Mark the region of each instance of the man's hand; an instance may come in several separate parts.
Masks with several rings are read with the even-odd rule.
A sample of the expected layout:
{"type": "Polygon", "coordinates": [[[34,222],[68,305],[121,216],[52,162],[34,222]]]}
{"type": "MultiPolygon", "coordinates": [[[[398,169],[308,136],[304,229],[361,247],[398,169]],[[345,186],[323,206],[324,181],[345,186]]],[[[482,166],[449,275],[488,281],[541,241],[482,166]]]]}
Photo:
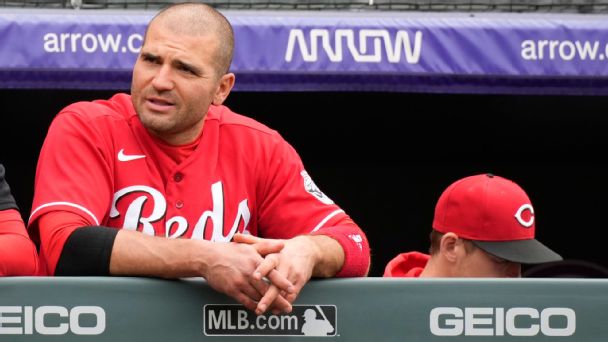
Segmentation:
{"type": "MultiPolygon", "coordinates": [[[[343,263],[344,257],[342,249],[338,242],[326,236],[300,236],[284,241],[284,246],[279,252],[261,253],[265,257],[263,262],[257,267],[252,275],[254,282],[268,276],[272,284],[259,301],[255,313],[262,314],[270,307],[275,313],[278,308],[277,299],[284,296],[290,303],[294,302],[303,287],[312,276],[321,276],[325,277],[332,276],[339,270],[343,263]],[[284,291],[281,284],[275,283],[274,279],[269,276],[276,272],[280,274],[293,284],[295,290],[289,293],[284,291]]],[[[279,241],[281,240],[265,239],[249,235],[237,234],[233,238],[234,242],[252,245],[259,244],[265,241],[279,241]]]]}
{"type": "MultiPolygon", "coordinates": [[[[265,240],[250,244],[226,243],[217,243],[204,240],[178,239],[171,239],[149,236],[136,231],[120,230],[116,236],[110,262],[110,275],[132,275],[155,276],[166,278],[193,277],[200,276],[204,277],[212,288],[233,298],[250,310],[255,311],[257,303],[270,288],[269,283],[264,279],[257,279],[250,277],[254,272],[264,261],[263,255],[278,253],[284,248],[284,242],[277,240],[265,240]]],[[[275,271],[266,275],[273,285],[285,293],[290,293],[295,290],[294,286],[281,274],[275,271]]],[[[284,298],[277,298],[276,306],[285,312],[291,312],[291,304],[284,298]]]]}
{"type": "MultiPolygon", "coordinates": [[[[283,241],[277,240],[265,240],[247,245],[237,243],[219,244],[212,244],[214,257],[209,260],[202,275],[214,289],[230,296],[242,304],[251,311],[255,311],[258,306],[258,301],[273,287],[279,289],[284,293],[291,293],[296,289],[288,279],[277,271],[272,270],[265,275],[273,285],[272,286],[262,277],[255,278],[250,276],[264,261],[262,255],[279,253],[284,247],[283,241]]],[[[279,310],[285,312],[290,312],[292,308],[290,303],[284,298],[279,295],[276,299],[275,307],[279,310]]]]}

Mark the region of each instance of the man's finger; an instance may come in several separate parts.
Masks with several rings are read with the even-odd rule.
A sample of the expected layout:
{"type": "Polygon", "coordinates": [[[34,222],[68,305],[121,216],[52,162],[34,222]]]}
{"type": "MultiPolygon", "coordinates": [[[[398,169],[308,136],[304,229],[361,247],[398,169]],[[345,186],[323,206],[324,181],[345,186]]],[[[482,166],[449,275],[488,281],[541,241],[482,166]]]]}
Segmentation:
{"type": "Polygon", "coordinates": [[[254,279],[260,280],[264,277],[268,276],[271,271],[275,269],[278,265],[277,254],[272,254],[266,256],[262,262],[258,265],[253,274],[254,279]]]}
{"type": "Polygon", "coordinates": [[[272,269],[267,276],[267,277],[271,282],[274,285],[280,290],[285,292],[289,294],[294,293],[296,289],[294,284],[291,282],[283,275],[275,269],[272,269]]]}
{"type": "Polygon", "coordinates": [[[292,310],[292,306],[290,302],[288,301],[283,297],[279,295],[275,300],[270,308],[274,311],[278,311],[280,313],[290,313],[292,310]]]}
{"type": "MultiPolygon", "coordinates": [[[[263,314],[269,307],[274,311],[289,313],[292,309],[290,302],[280,295],[274,298],[274,302],[272,302],[270,306],[266,303],[262,306],[257,305],[257,306],[254,310],[258,315],[263,314]]],[[[252,285],[257,289],[260,294],[266,294],[272,286],[267,283],[263,281],[256,281],[252,281],[252,285]]]]}
{"type": "Polygon", "coordinates": [[[266,310],[272,306],[273,308],[281,311],[287,313],[291,312],[292,308],[291,304],[289,302],[279,295],[280,290],[274,285],[270,285],[268,289],[262,298],[258,303],[255,312],[259,315],[263,314],[266,310]]]}
{"type": "Polygon", "coordinates": [[[289,301],[291,303],[295,302],[296,299],[298,295],[298,292],[294,292],[294,293],[287,294],[287,296],[285,297],[287,301],[289,301]]]}
{"type": "Polygon", "coordinates": [[[255,249],[260,255],[265,257],[269,254],[275,253],[279,253],[283,248],[284,246],[284,242],[280,240],[272,240],[268,239],[263,241],[252,244],[251,246],[255,248],[255,249]]]}
{"type": "Polygon", "coordinates": [[[264,277],[279,289],[288,293],[291,293],[295,291],[295,287],[293,283],[288,280],[286,276],[276,270],[279,264],[278,254],[272,254],[267,256],[264,260],[256,269],[253,274],[253,278],[256,280],[260,280],[264,279],[264,277]]]}
{"type": "Polygon", "coordinates": [[[236,295],[231,297],[233,297],[234,298],[246,308],[251,311],[256,311],[257,307],[258,304],[254,301],[247,295],[243,293],[239,293],[236,295]]]}
{"type": "Polygon", "coordinates": [[[264,239],[248,234],[237,233],[233,236],[232,241],[239,243],[253,244],[259,242],[264,239]]]}
{"type": "Polygon", "coordinates": [[[284,248],[284,241],[277,239],[268,239],[256,237],[249,234],[244,234],[238,233],[233,236],[232,241],[236,243],[242,243],[252,245],[260,255],[265,256],[272,253],[277,253],[284,248]]]}
{"type": "Polygon", "coordinates": [[[240,289],[242,293],[243,293],[249,297],[252,301],[258,302],[262,297],[264,293],[265,292],[259,292],[256,287],[252,286],[252,284],[246,284],[248,285],[244,286],[240,289]]]}

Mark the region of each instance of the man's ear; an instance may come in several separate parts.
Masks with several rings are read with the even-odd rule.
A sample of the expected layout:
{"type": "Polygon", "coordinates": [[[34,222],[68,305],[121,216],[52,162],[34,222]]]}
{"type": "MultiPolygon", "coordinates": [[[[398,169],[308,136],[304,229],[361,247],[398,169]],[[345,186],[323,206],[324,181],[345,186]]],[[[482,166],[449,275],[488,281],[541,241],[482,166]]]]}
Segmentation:
{"type": "Polygon", "coordinates": [[[215,105],[221,105],[225,100],[228,96],[235,83],[235,75],[232,73],[228,73],[220,77],[219,85],[212,102],[215,105]]]}
{"type": "Polygon", "coordinates": [[[459,242],[460,244],[459,238],[456,234],[452,232],[448,232],[443,235],[440,241],[440,252],[443,257],[447,260],[451,262],[456,262],[459,256],[460,249],[459,242]]]}

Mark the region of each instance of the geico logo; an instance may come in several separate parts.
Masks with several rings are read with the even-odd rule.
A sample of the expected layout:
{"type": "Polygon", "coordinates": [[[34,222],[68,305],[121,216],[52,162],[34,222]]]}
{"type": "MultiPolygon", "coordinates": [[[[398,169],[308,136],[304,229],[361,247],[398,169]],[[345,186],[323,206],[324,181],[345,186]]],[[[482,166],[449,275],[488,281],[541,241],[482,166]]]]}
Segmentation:
{"type": "Polygon", "coordinates": [[[546,308],[539,312],[536,308],[517,307],[508,309],[502,308],[480,307],[468,307],[463,309],[455,307],[438,307],[431,310],[430,315],[430,329],[432,334],[438,336],[457,336],[461,335],[470,336],[504,336],[505,334],[513,336],[534,336],[540,334],[548,336],[572,336],[576,329],[576,316],[575,311],[569,308],[546,308]],[[565,326],[552,327],[550,323],[552,319],[561,323],[565,322],[565,326]]]}
{"type": "Polygon", "coordinates": [[[79,335],[99,335],[105,331],[106,323],[106,316],[103,308],[96,306],[77,306],[68,311],[67,307],[57,306],[42,306],[35,308],[31,306],[0,306],[0,334],[9,335],[29,335],[35,332],[44,335],[60,335],[67,334],[69,330],[74,334],[79,335]],[[93,326],[81,326],[81,316],[93,318],[95,322],[93,326]],[[50,321],[55,322],[60,322],[53,324],[47,323],[50,321]]]}

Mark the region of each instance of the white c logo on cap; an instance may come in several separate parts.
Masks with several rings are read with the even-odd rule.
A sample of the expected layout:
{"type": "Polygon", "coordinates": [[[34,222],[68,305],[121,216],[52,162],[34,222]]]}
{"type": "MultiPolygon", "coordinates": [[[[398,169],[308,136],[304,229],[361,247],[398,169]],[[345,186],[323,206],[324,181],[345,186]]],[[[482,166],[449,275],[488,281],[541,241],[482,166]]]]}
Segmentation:
{"type": "Polygon", "coordinates": [[[532,226],[534,222],[534,210],[531,204],[523,204],[518,210],[515,215],[515,217],[520,224],[525,227],[528,228],[532,226]],[[522,215],[522,214],[525,210],[529,210],[531,212],[531,216],[529,220],[527,221],[523,220],[522,215]]]}

